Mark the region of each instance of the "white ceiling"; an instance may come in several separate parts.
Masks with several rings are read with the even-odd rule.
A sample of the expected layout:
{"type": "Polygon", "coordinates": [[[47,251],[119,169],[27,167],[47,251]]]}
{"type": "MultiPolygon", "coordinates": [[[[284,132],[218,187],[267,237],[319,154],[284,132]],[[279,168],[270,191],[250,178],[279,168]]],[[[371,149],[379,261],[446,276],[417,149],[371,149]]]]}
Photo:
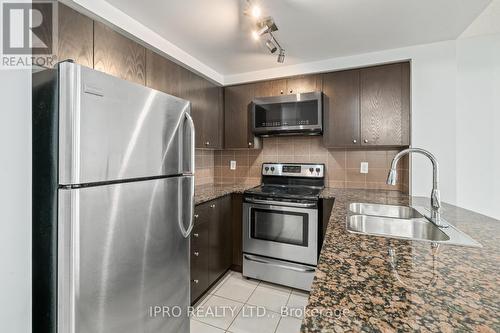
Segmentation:
{"type": "MultiPolygon", "coordinates": [[[[286,51],[285,65],[290,65],[382,50],[452,39],[456,39],[492,0],[259,0],[264,16],[271,15],[280,29],[276,35],[286,51]]],[[[128,0],[106,0],[112,5],[222,75],[231,75],[283,66],[276,62],[276,57],[268,54],[264,46],[253,40],[250,35],[254,23],[251,18],[242,14],[245,4],[245,0],[150,0],[146,1],[128,0]]]]}

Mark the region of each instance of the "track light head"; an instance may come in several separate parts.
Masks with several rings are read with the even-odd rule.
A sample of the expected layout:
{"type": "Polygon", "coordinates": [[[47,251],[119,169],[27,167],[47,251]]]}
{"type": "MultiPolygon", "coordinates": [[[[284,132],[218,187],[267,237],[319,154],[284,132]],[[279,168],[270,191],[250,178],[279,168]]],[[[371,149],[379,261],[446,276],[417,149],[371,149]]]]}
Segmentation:
{"type": "Polygon", "coordinates": [[[285,51],[284,49],[280,49],[280,50],[277,60],[278,63],[283,63],[285,58],[285,51]]]}
{"type": "Polygon", "coordinates": [[[265,44],[268,49],[271,53],[272,54],[273,54],[277,51],[277,47],[272,39],[268,39],[265,44]]]}

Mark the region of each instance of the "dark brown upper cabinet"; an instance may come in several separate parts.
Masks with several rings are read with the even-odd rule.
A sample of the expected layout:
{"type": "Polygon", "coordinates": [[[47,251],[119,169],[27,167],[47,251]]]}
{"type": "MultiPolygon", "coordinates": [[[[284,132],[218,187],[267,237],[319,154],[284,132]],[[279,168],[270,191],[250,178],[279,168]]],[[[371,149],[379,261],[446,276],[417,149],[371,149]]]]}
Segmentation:
{"type": "Polygon", "coordinates": [[[294,77],[288,78],[286,81],[286,94],[292,94],[309,92],[316,91],[321,91],[322,87],[322,76],[314,74],[312,75],[305,75],[294,77]]]}
{"type": "Polygon", "coordinates": [[[93,68],[93,21],[86,16],[74,10],[59,2],[58,3],[58,48],[57,61],[62,61],[70,59],[76,63],[88,67],[93,68]]]}
{"type": "Polygon", "coordinates": [[[245,84],[241,85],[225,87],[224,92],[225,99],[224,104],[225,109],[224,116],[225,121],[224,136],[224,144],[226,149],[256,148],[260,148],[260,141],[255,137],[251,131],[250,108],[251,102],[255,95],[255,84],[245,84]]]}
{"type": "Polygon", "coordinates": [[[159,55],[152,51],[146,50],[146,85],[150,87],[187,100],[191,101],[191,113],[195,124],[196,134],[196,148],[222,149],[222,135],[223,111],[221,94],[222,88],[191,72],[171,61],[159,55]]]}
{"type": "Polygon", "coordinates": [[[322,87],[322,79],[321,75],[301,75],[303,76],[289,77],[291,78],[273,80],[263,81],[255,83],[255,90],[254,97],[263,97],[276,96],[286,94],[292,94],[309,92],[316,91],[321,91],[322,87]]]}
{"type": "Polygon", "coordinates": [[[409,63],[399,63],[368,68],[360,70],[360,87],[361,133],[362,145],[391,146],[402,146],[409,145],[409,93],[409,77],[409,63]]]}
{"type": "Polygon", "coordinates": [[[324,145],[329,148],[365,146],[409,146],[410,102],[410,68],[408,62],[329,73],[323,75],[324,108],[324,145]]]}
{"type": "Polygon", "coordinates": [[[204,148],[215,149],[223,149],[223,124],[224,120],[223,109],[223,102],[222,87],[216,85],[206,80],[204,88],[205,89],[203,105],[204,105],[203,110],[202,139],[201,143],[204,148]]]}
{"type": "Polygon", "coordinates": [[[94,68],[96,69],[123,79],[145,85],[145,77],[146,49],[137,43],[118,33],[100,22],[94,22],[94,68]]]}
{"type": "Polygon", "coordinates": [[[222,102],[219,93],[219,87],[205,79],[190,72],[190,77],[188,85],[189,87],[188,99],[192,102],[191,108],[196,130],[196,148],[222,149],[222,138],[223,110],[221,104],[222,102]]]}
{"type": "Polygon", "coordinates": [[[273,80],[258,82],[254,84],[254,97],[265,97],[276,96],[286,94],[286,85],[287,83],[285,79],[281,79],[279,80],[273,80]]]}
{"type": "Polygon", "coordinates": [[[182,67],[150,50],[146,50],[146,86],[166,93],[174,96],[181,97],[181,84],[180,75],[182,67]]]}
{"type": "Polygon", "coordinates": [[[360,145],[360,135],[359,74],[359,70],[349,70],[324,74],[323,79],[324,107],[324,142],[326,147],[353,147],[360,145]]]}

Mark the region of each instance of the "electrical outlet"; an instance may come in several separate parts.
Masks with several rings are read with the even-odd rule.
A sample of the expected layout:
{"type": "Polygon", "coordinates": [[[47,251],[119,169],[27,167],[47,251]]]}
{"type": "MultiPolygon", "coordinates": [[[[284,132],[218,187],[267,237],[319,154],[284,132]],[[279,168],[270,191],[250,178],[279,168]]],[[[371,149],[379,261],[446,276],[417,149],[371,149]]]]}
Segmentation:
{"type": "Polygon", "coordinates": [[[368,162],[361,162],[360,167],[360,173],[367,174],[368,172],[368,162]]]}
{"type": "Polygon", "coordinates": [[[236,161],[232,160],[230,162],[230,170],[236,170],[236,161]]]}

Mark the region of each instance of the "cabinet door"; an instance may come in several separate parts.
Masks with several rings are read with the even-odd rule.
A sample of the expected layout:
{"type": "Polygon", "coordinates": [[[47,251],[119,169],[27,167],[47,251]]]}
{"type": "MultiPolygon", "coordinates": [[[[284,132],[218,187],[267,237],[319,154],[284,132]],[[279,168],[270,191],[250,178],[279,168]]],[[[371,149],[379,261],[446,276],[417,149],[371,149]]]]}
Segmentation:
{"type": "Polygon", "coordinates": [[[393,64],[368,68],[360,70],[360,85],[361,133],[362,145],[396,146],[407,145],[409,140],[408,130],[409,118],[409,80],[408,63],[393,64]]]}
{"type": "Polygon", "coordinates": [[[215,85],[207,81],[204,87],[205,93],[204,91],[203,123],[203,132],[202,134],[204,147],[214,149],[222,149],[222,134],[223,114],[221,105],[221,92],[222,88],[215,85]]]}
{"type": "Polygon", "coordinates": [[[286,80],[286,90],[287,94],[292,94],[309,92],[316,91],[321,91],[322,87],[321,80],[321,75],[305,75],[301,76],[293,77],[286,80]]]}
{"type": "Polygon", "coordinates": [[[72,59],[75,63],[92,68],[93,68],[93,38],[93,21],[88,17],[74,10],[59,2],[58,3],[58,61],[72,59]]]}
{"type": "Polygon", "coordinates": [[[214,211],[212,212],[209,227],[209,284],[211,284],[215,281],[230,268],[232,260],[232,248],[231,217],[231,196],[227,196],[212,202],[210,207],[214,211]]]}
{"type": "Polygon", "coordinates": [[[195,128],[195,140],[196,148],[205,148],[204,123],[206,108],[205,99],[206,101],[206,81],[200,77],[193,73],[190,73],[188,80],[190,80],[190,95],[189,99],[191,102],[191,114],[194,122],[195,128]]]}
{"type": "Polygon", "coordinates": [[[275,80],[265,81],[259,82],[254,84],[254,97],[263,97],[276,96],[286,94],[286,80],[275,80]]]}
{"type": "Polygon", "coordinates": [[[256,144],[255,138],[251,132],[249,107],[254,95],[254,84],[246,84],[244,85],[225,87],[225,148],[254,148],[256,144]]]}
{"type": "Polygon", "coordinates": [[[146,52],[144,47],[120,34],[114,31],[110,28],[101,23],[96,21],[94,24],[94,68],[96,69],[123,79],[145,85],[145,64],[146,52]]]}
{"type": "Polygon", "coordinates": [[[180,66],[150,50],[146,50],[146,86],[166,93],[175,96],[180,97],[180,66]]]}
{"type": "Polygon", "coordinates": [[[324,126],[325,132],[323,137],[325,147],[353,147],[360,146],[360,116],[359,93],[359,70],[342,71],[330,73],[323,75],[324,109],[324,116],[325,122],[324,126]]]}

